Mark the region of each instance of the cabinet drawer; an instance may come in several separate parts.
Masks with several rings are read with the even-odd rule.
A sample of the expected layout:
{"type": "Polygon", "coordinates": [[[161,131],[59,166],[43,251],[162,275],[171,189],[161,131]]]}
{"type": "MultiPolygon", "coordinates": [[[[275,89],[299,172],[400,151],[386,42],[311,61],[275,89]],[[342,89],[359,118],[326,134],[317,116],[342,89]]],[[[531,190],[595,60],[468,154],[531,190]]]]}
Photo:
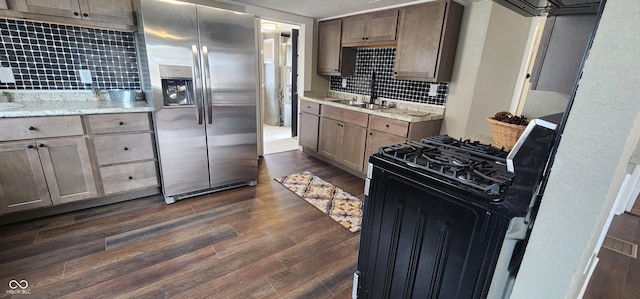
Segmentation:
{"type": "Polygon", "coordinates": [[[100,170],[105,194],[110,194],[138,189],[156,186],[158,185],[158,179],[156,169],[155,161],[147,161],[113,166],[101,167],[100,170]]]}
{"type": "Polygon", "coordinates": [[[336,120],[349,123],[363,127],[367,127],[368,120],[369,116],[367,113],[358,112],[336,107],[323,105],[321,109],[321,113],[323,117],[327,117],[336,120]]]}
{"type": "Polygon", "coordinates": [[[300,102],[300,111],[304,113],[319,115],[320,111],[320,104],[302,100],[300,102]]]}
{"type": "Polygon", "coordinates": [[[126,113],[124,114],[112,114],[92,115],[88,115],[88,120],[92,133],[96,134],[139,131],[150,130],[150,122],[148,113],[126,113]]]}
{"type": "Polygon", "coordinates": [[[18,118],[12,118],[0,119],[0,127],[11,129],[0,130],[0,140],[12,140],[31,139],[66,136],[83,135],[84,132],[80,116],[54,116],[52,117],[40,117],[18,118]]]}
{"type": "Polygon", "coordinates": [[[409,124],[408,122],[375,115],[371,115],[369,121],[369,128],[372,129],[383,132],[395,135],[402,137],[406,137],[408,132],[409,124]]]}
{"type": "Polygon", "coordinates": [[[108,135],[96,136],[93,138],[98,162],[101,165],[129,162],[154,158],[154,150],[152,144],[152,138],[151,133],[137,133],[139,134],[108,135]]]}

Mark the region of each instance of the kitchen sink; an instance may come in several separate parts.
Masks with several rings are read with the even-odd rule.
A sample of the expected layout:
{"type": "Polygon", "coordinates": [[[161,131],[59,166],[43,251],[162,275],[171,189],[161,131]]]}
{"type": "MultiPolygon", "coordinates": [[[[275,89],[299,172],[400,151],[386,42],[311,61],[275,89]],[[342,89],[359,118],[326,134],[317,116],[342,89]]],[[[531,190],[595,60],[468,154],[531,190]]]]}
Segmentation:
{"type": "Polygon", "coordinates": [[[365,103],[356,101],[354,100],[336,100],[338,101],[334,101],[334,102],[347,105],[354,107],[356,107],[368,109],[385,109],[389,107],[387,107],[382,105],[365,103]]]}

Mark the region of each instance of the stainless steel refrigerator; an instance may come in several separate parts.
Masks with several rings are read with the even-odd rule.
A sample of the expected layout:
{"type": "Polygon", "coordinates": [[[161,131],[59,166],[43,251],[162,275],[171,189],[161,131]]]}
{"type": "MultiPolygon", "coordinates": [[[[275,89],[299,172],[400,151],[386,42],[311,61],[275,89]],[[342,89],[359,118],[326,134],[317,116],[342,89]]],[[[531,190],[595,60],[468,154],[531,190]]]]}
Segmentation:
{"type": "Polygon", "coordinates": [[[256,109],[258,85],[256,18],[251,15],[183,2],[160,0],[140,0],[138,11],[138,38],[141,64],[148,66],[148,73],[143,70],[143,85],[147,85],[155,106],[154,119],[164,197],[167,204],[186,197],[257,183],[258,170],[256,109]]]}

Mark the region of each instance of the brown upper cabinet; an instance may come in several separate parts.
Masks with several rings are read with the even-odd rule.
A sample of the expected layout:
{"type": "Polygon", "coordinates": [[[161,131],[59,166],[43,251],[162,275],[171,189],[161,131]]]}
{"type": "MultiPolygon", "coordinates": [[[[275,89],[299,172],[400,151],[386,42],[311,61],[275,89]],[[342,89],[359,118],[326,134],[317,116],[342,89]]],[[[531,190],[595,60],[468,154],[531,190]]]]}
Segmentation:
{"type": "Polygon", "coordinates": [[[22,17],[47,21],[71,23],[76,24],[127,30],[132,29],[134,24],[131,0],[13,0],[15,3],[15,11],[22,13],[22,17]]]}
{"type": "Polygon", "coordinates": [[[395,79],[435,82],[450,82],[463,10],[463,6],[450,0],[438,1],[404,7],[400,9],[398,28],[398,37],[394,73],[395,79]]]}
{"type": "Polygon", "coordinates": [[[318,75],[333,75],[337,76],[344,75],[352,75],[355,71],[355,63],[356,53],[355,49],[343,48],[341,42],[342,20],[338,19],[335,20],[323,21],[319,22],[318,33],[318,48],[317,69],[318,75]]]}
{"type": "Polygon", "coordinates": [[[342,47],[361,46],[386,45],[395,45],[396,39],[398,16],[398,9],[393,9],[346,17],[342,19],[342,47]]]}

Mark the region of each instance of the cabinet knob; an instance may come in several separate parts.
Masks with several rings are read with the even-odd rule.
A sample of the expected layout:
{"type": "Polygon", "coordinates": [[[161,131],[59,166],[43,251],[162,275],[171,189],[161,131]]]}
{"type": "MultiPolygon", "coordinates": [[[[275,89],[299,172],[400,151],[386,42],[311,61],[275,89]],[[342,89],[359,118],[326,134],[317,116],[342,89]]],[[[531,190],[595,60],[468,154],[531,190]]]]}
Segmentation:
{"type": "Polygon", "coordinates": [[[42,148],[46,146],[43,144],[38,144],[38,147],[42,148]]]}
{"type": "Polygon", "coordinates": [[[307,106],[308,109],[312,108],[310,107],[312,106],[307,106]]]}
{"type": "Polygon", "coordinates": [[[83,17],[88,17],[89,15],[87,13],[83,13],[83,17]]]}
{"type": "Polygon", "coordinates": [[[34,148],[34,146],[30,144],[27,146],[27,148],[32,149],[34,148]]]}
{"type": "Polygon", "coordinates": [[[362,37],[362,40],[365,40],[365,37],[362,37]]]}
{"type": "Polygon", "coordinates": [[[372,136],[374,134],[371,132],[369,132],[369,135],[372,136]]]}
{"type": "Polygon", "coordinates": [[[129,176],[128,179],[131,180],[134,178],[131,176],[129,176]]]}
{"type": "Polygon", "coordinates": [[[128,147],[124,147],[124,150],[127,151],[130,149],[128,147]]]}
{"type": "Polygon", "coordinates": [[[32,126],[31,125],[28,129],[32,131],[36,130],[36,128],[32,126]]]}
{"type": "Polygon", "coordinates": [[[121,125],[124,125],[124,122],[120,121],[119,124],[119,125],[123,126],[121,125]]]}
{"type": "Polygon", "coordinates": [[[79,13],[77,12],[73,12],[74,17],[75,16],[79,16],[79,13]]]}
{"type": "Polygon", "coordinates": [[[385,127],[388,128],[390,127],[389,124],[386,124],[385,127]]]}

